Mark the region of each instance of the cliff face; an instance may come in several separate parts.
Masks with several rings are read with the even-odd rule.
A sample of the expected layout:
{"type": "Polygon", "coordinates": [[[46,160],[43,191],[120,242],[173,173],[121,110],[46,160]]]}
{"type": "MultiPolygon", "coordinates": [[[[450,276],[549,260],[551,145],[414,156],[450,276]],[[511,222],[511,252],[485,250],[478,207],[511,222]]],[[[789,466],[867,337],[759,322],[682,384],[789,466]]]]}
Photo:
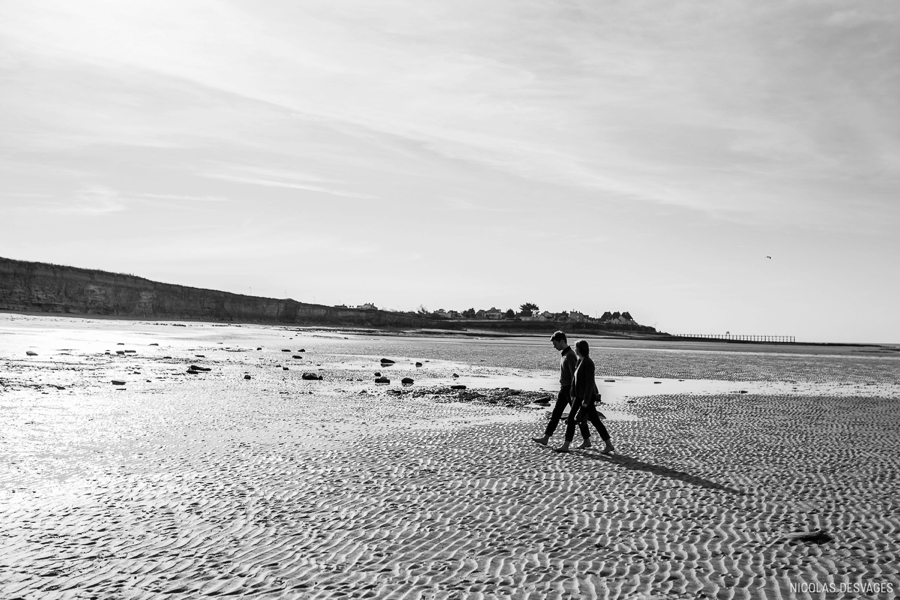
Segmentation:
{"type": "Polygon", "coordinates": [[[217,321],[270,322],[316,325],[324,324],[417,327],[426,327],[430,322],[412,316],[376,310],[357,310],[243,295],[155,282],[138,277],[70,267],[0,258],[0,310],[145,318],[190,319],[217,321]]]}

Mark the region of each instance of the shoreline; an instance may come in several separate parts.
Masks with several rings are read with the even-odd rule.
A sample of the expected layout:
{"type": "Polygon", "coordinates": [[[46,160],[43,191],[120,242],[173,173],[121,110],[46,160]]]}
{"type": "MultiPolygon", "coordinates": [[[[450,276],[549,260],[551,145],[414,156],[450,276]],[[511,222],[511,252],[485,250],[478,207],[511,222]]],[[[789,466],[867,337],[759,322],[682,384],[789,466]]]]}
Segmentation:
{"type": "MultiPolygon", "coordinates": [[[[179,324],[243,327],[265,327],[282,328],[294,331],[313,332],[317,331],[366,335],[434,337],[439,338],[526,338],[548,336],[558,329],[566,330],[567,323],[549,323],[546,332],[518,331],[514,328],[504,331],[474,328],[458,329],[419,328],[387,326],[382,327],[353,325],[283,323],[279,322],[231,321],[179,318],[164,318],[45,312],[41,311],[23,311],[0,309],[0,313],[24,317],[40,317],[154,324],[162,325],[179,324]]],[[[814,342],[773,342],[679,337],[666,334],[652,334],[606,331],[591,331],[571,330],[572,337],[585,336],[598,339],[649,342],[657,342],[663,344],[702,344],[783,348],[811,347],[816,348],[875,348],[888,352],[900,352],[900,343],[814,342]]]]}

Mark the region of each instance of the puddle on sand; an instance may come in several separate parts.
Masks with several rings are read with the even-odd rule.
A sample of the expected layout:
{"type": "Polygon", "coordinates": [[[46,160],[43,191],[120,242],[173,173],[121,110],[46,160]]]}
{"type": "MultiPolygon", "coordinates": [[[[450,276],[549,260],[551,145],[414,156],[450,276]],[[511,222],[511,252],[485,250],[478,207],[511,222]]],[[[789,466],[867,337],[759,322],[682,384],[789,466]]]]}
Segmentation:
{"type": "Polygon", "coordinates": [[[846,397],[865,396],[900,397],[900,386],[889,384],[866,385],[860,384],[808,383],[753,381],[734,381],[691,379],[682,380],[671,379],[625,377],[605,378],[596,378],[604,403],[622,402],[625,398],[659,395],[689,394],[696,395],[786,395],[846,397]]]}

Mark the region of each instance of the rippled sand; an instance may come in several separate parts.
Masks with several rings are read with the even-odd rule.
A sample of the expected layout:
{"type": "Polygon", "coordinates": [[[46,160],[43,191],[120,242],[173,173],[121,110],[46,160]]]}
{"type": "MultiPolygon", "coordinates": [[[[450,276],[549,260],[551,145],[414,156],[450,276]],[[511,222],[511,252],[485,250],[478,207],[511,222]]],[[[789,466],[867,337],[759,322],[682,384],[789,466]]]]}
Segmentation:
{"type": "Polygon", "coordinates": [[[491,359],[487,341],[438,346],[426,340],[388,340],[274,328],[158,325],[0,315],[0,482],[0,598],[195,598],[209,596],[272,598],[742,598],[894,597],[899,590],[900,454],[897,365],[895,358],[680,355],[609,349],[603,385],[612,404],[607,424],[621,454],[610,457],[591,451],[559,455],[528,441],[544,427],[547,408],[531,402],[552,384],[553,349],[539,348],[549,365],[535,369],[491,359]],[[892,585],[893,593],[819,593],[828,584],[892,585]],[[531,395],[495,391],[520,379],[531,395]],[[821,530],[827,535],[817,543],[792,536],[821,530]],[[376,370],[391,378],[389,386],[372,384],[376,370]],[[302,381],[303,371],[320,372],[323,381],[302,381]],[[470,386],[465,395],[447,390],[456,381],[470,386]],[[659,379],[636,380],[650,364],[659,379]],[[189,364],[211,368],[208,373],[186,374],[189,364]],[[416,378],[409,389],[398,385],[403,376],[416,378]],[[699,379],[733,379],[703,386],[699,379]],[[381,355],[398,361],[382,369],[381,355]],[[633,353],[632,367],[620,355],[633,353]]]}

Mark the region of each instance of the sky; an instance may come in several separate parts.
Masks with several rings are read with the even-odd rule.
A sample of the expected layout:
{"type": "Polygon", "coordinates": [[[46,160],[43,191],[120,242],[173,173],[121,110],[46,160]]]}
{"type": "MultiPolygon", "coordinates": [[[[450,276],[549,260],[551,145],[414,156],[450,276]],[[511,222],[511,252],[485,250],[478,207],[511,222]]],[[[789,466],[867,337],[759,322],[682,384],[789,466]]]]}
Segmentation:
{"type": "Polygon", "coordinates": [[[842,1],[516,0],[433,2],[428,0],[336,1],[4,0],[0,5],[0,256],[133,274],[158,281],[330,305],[372,303],[388,309],[514,308],[531,301],[543,310],[628,311],[640,322],[666,332],[792,335],[805,342],[900,343],[900,4],[893,0],[842,1]]]}

